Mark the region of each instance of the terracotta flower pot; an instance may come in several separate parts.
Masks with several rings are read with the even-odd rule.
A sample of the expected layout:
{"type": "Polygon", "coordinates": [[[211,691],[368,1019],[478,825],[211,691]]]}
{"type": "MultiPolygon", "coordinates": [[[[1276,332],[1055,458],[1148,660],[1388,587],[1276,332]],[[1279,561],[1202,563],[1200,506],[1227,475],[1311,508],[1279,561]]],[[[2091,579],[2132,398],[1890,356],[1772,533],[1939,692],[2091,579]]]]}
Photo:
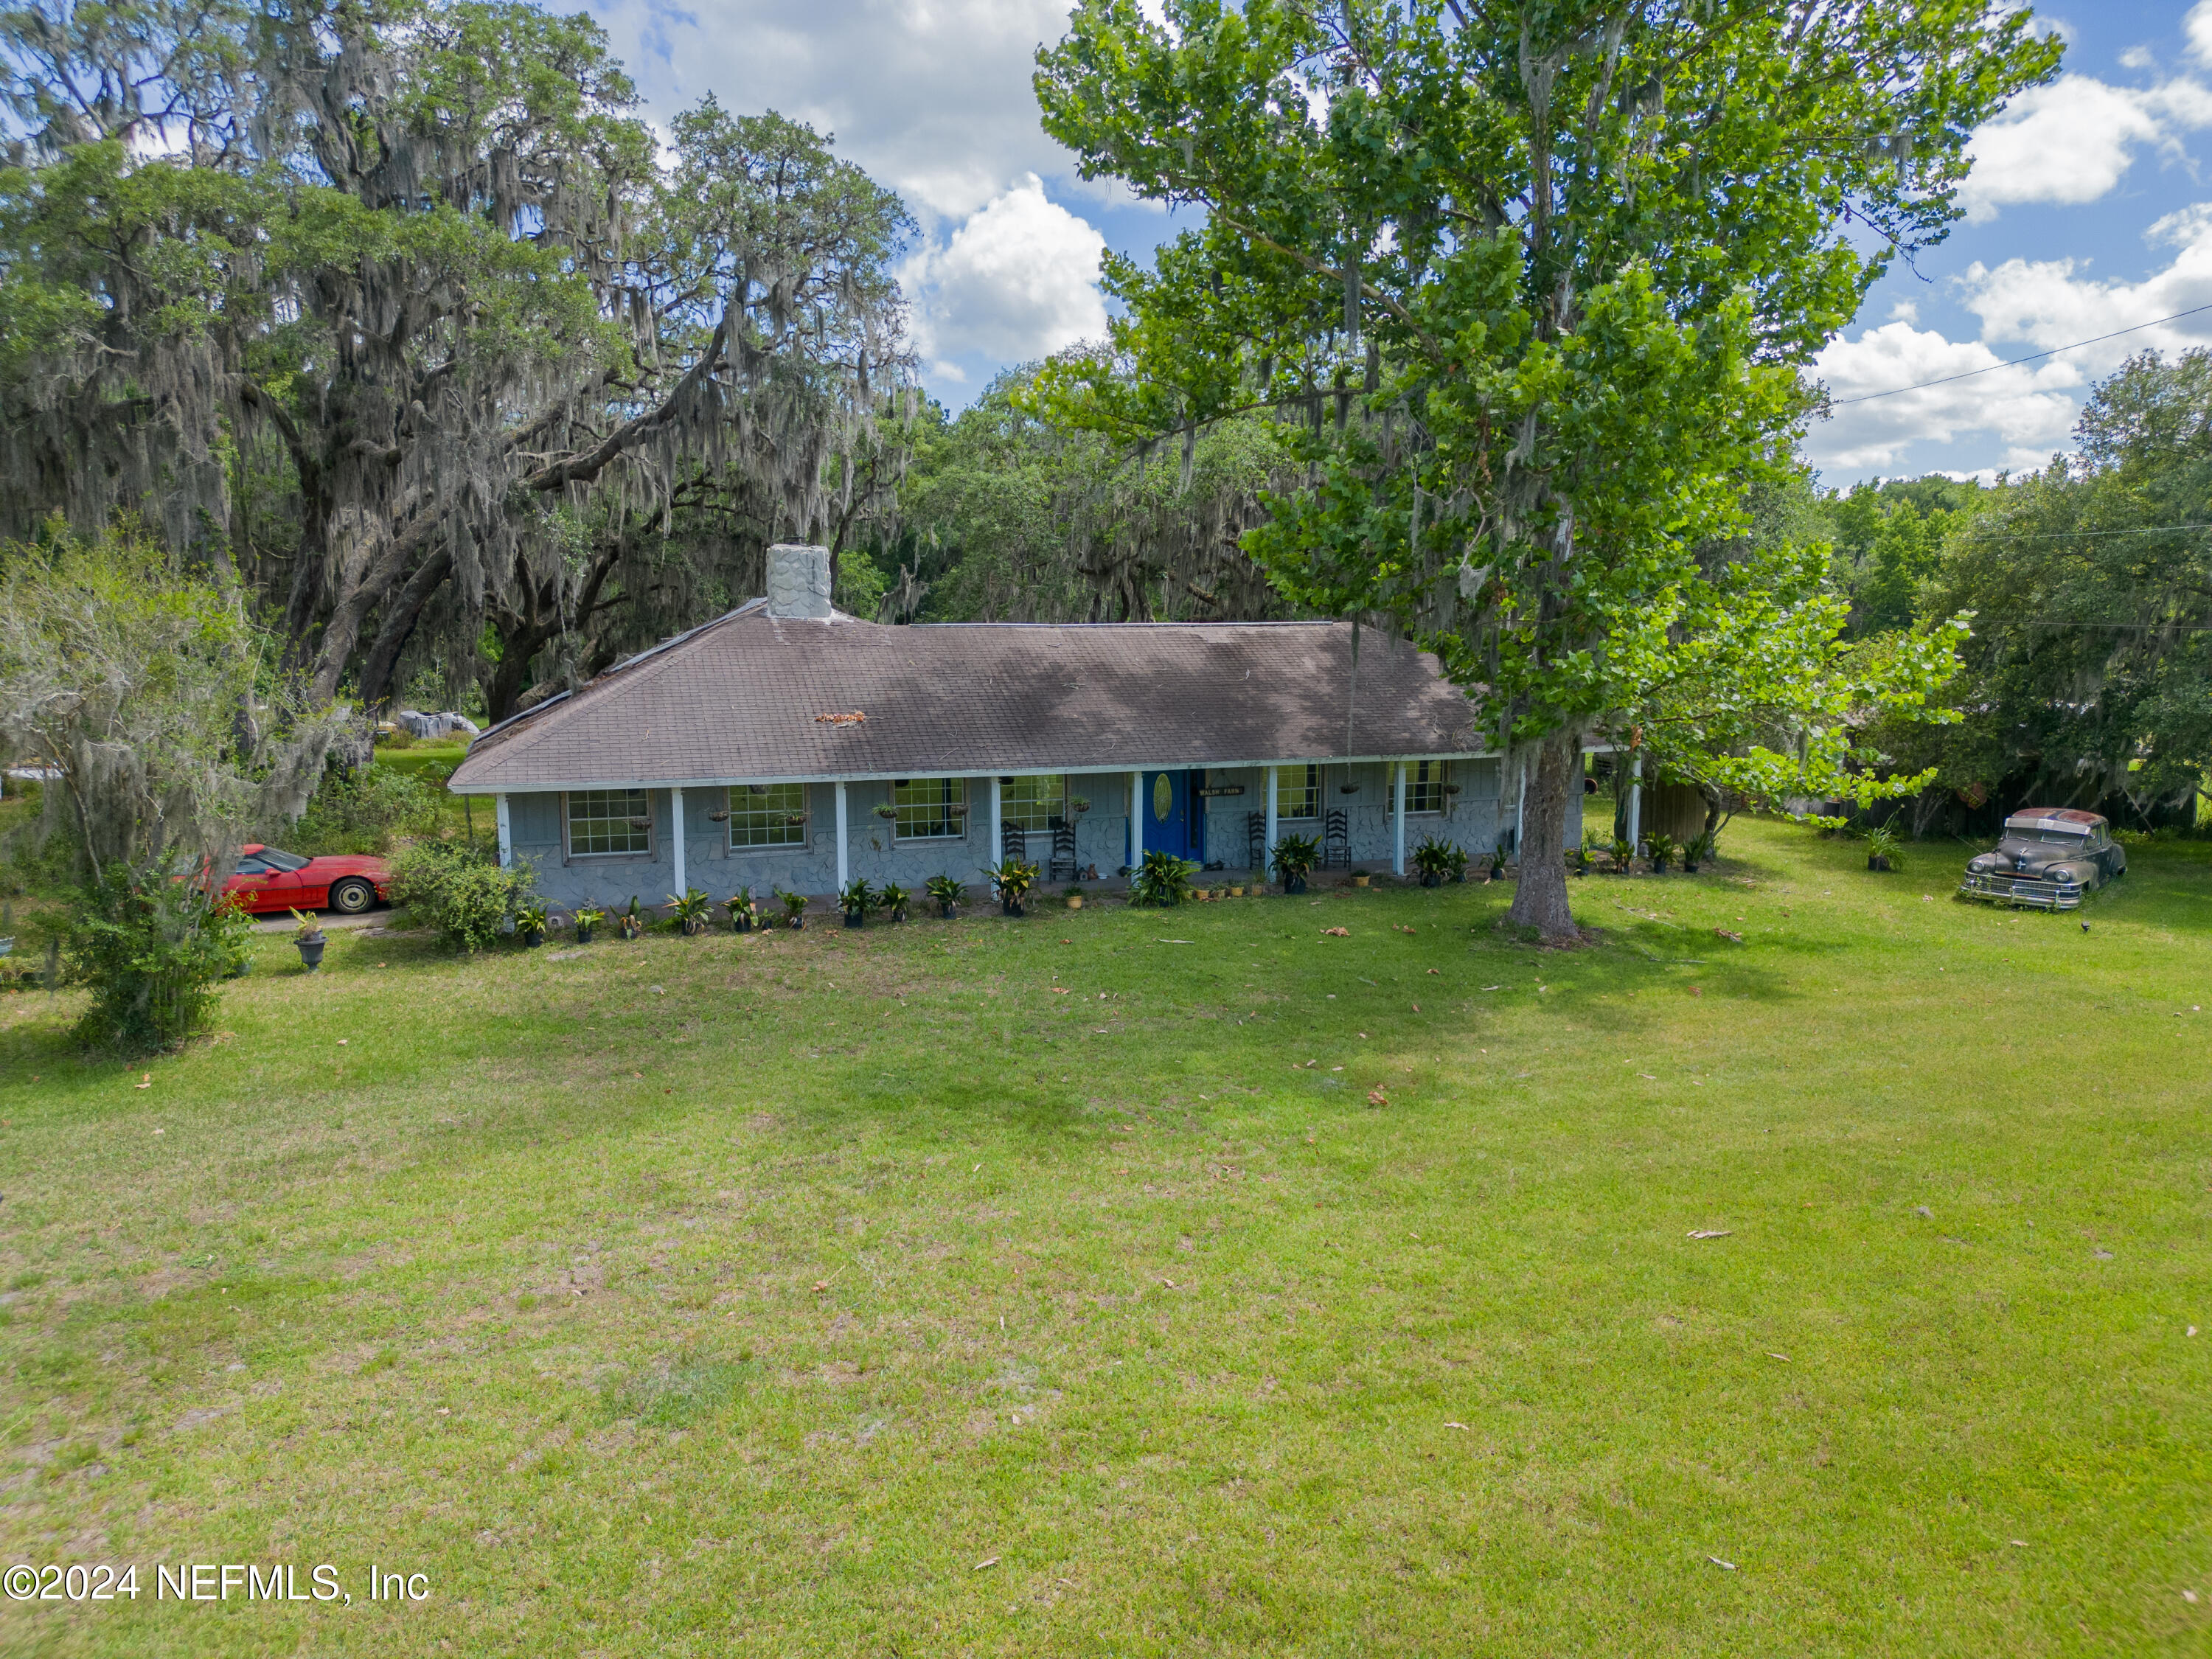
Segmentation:
{"type": "Polygon", "coordinates": [[[1355,875],[1351,878],[1352,884],[1357,888],[1365,889],[1370,885],[1371,878],[1367,875],[1355,875]]]}
{"type": "Polygon", "coordinates": [[[1083,895],[1069,895],[1066,900],[1066,907],[1072,910],[1079,910],[1083,908],[1085,901],[1083,895]]]}

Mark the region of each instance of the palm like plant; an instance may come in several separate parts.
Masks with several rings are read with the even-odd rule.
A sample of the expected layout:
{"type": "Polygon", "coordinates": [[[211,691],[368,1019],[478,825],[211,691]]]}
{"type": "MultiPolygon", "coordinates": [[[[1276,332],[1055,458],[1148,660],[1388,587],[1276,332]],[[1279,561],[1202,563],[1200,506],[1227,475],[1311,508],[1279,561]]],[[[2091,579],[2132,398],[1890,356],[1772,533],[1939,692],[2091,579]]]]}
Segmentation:
{"type": "Polygon", "coordinates": [[[885,884],[878,890],[876,896],[879,904],[893,921],[904,921],[910,898],[908,890],[896,883],[885,884]]]}
{"type": "Polygon", "coordinates": [[[1320,850],[1317,838],[1309,835],[1291,834],[1281,836],[1272,850],[1271,861],[1276,877],[1287,886],[1303,882],[1318,863],[1320,850]]]}
{"type": "Polygon", "coordinates": [[[1146,852],[1130,881],[1131,896],[1135,902],[1164,907],[1177,906],[1190,900],[1193,890],[1190,878],[1200,866],[1174,854],[1160,851],[1146,852]]]}
{"type": "Polygon", "coordinates": [[[786,913],[786,925],[793,929],[803,929],[805,911],[808,902],[806,896],[776,888],[774,895],[784,906],[786,913]]]}
{"type": "Polygon", "coordinates": [[[849,927],[864,925],[866,915],[875,906],[878,897],[877,890],[864,878],[855,878],[838,895],[849,927]]]}
{"type": "Polygon", "coordinates": [[[682,896],[671,894],[668,900],[672,912],[686,935],[695,935],[705,930],[710,921],[712,902],[707,892],[696,887],[688,887],[682,896]]]}

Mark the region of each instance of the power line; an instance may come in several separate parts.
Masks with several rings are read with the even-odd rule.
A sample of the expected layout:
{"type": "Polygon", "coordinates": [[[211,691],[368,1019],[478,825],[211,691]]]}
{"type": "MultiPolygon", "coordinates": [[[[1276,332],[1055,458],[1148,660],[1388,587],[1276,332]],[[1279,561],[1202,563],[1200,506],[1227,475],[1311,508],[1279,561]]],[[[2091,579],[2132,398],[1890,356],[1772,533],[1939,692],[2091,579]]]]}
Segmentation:
{"type": "Polygon", "coordinates": [[[2053,539],[2073,539],[2212,530],[2212,523],[2203,523],[2097,531],[2077,531],[2060,532],[2026,532],[2002,535],[1986,534],[1970,526],[1966,532],[1989,540],[2053,539]]]}
{"type": "Polygon", "coordinates": [[[1944,385],[1990,373],[2007,367],[2016,366],[2184,319],[2212,310],[2211,303],[2097,337],[1979,368],[1917,384],[1831,401],[1830,408],[1840,407],[1944,385]]]}

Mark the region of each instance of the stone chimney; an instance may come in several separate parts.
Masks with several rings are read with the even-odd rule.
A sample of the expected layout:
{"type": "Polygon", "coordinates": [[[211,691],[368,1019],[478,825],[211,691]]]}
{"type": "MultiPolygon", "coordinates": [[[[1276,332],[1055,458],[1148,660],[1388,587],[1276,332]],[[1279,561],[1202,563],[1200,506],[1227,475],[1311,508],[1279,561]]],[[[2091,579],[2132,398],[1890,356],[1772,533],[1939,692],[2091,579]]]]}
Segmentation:
{"type": "Polygon", "coordinates": [[[786,618],[828,619],[832,614],[830,555],[826,546],[781,544],[770,546],[767,552],[768,610],[771,616],[786,618]]]}

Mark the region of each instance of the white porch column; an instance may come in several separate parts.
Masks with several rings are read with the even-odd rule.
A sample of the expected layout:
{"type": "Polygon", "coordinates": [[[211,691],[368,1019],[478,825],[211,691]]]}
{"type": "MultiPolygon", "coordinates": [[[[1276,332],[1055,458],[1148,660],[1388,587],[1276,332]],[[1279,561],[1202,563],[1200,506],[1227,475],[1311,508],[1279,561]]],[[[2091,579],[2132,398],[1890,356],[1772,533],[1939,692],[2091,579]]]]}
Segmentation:
{"type": "Polygon", "coordinates": [[[992,851],[991,863],[996,864],[1003,860],[1005,855],[1003,848],[1003,817],[1002,781],[999,775],[992,775],[990,781],[990,845],[992,851]]]}
{"type": "Polygon", "coordinates": [[[1270,860],[1278,838],[1279,809],[1279,767],[1268,766],[1267,772],[1263,866],[1256,874],[1263,884],[1271,874],[1265,860],[1270,860]]]}
{"type": "Polygon", "coordinates": [[[1402,878],[1406,872],[1405,828],[1407,795],[1407,766],[1401,760],[1395,766],[1394,808],[1394,847],[1393,861],[1394,875],[1402,878]]]}
{"type": "Polygon", "coordinates": [[[1132,869],[1141,865],[1143,857],[1143,775],[1140,770],[1129,773],[1129,863],[1132,869]]]}
{"type": "Polygon", "coordinates": [[[688,891],[686,864],[685,829],[683,788],[671,787],[671,822],[670,830],[672,859],[673,893],[680,897],[688,891]]]}
{"type": "Polygon", "coordinates": [[[1627,817],[1627,836],[1632,857],[1640,839],[1641,778],[1643,767],[1643,757],[1640,750],[1633,757],[1631,771],[1632,783],[1630,787],[1627,817]]]}
{"type": "Polygon", "coordinates": [[[495,795],[498,864],[501,869],[512,867],[513,855],[508,799],[507,793],[501,791],[495,795]]]}
{"type": "Polygon", "coordinates": [[[847,786],[842,781],[834,785],[835,804],[835,826],[836,856],[836,881],[840,893],[849,884],[847,797],[847,786]]]}

